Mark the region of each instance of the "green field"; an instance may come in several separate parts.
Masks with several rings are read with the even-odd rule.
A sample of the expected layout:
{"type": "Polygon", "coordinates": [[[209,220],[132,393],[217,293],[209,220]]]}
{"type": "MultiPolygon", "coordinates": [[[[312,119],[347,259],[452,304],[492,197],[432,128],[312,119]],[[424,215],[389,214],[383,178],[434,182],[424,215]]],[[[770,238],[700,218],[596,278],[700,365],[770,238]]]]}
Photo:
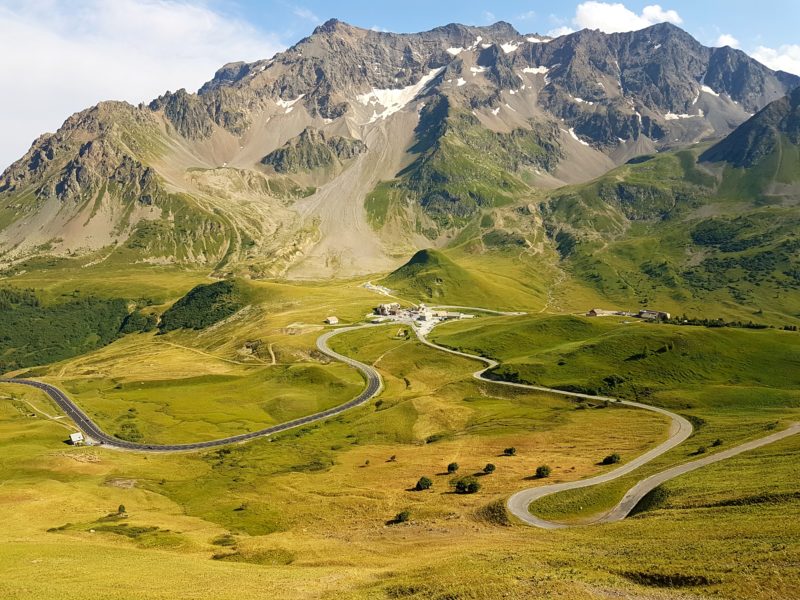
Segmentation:
{"type": "MultiPolygon", "coordinates": [[[[5,574],[0,591],[7,598],[57,597],[73,594],[113,598],[257,598],[268,588],[275,598],[587,598],[608,597],[674,598],[692,594],[728,598],[790,597],[797,594],[800,502],[792,475],[800,444],[793,438],[670,481],[641,514],[614,525],[545,532],[518,524],[505,512],[504,501],[511,493],[535,484],[536,466],[550,465],[550,481],[575,480],[607,471],[600,459],[616,451],[624,463],[666,439],[668,420],[644,411],[519,390],[471,378],[478,363],[423,346],[394,325],[346,333],[331,340],[333,349],[376,366],[386,385],[379,399],[330,420],[246,444],[197,453],[152,455],[64,445],[71,426],[48,399],[35,390],[0,384],[0,566],[5,574]],[[456,480],[471,476],[481,485],[477,494],[454,494],[456,480]],[[431,490],[412,491],[423,475],[432,481],[431,490]],[[746,571],[732,569],[744,551],[748,558],[746,571]],[[405,510],[409,521],[391,524],[405,510]]],[[[360,374],[319,354],[314,346],[326,316],[336,314],[343,324],[360,322],[384,298],[361,287],[361,280],[320,283],[236,280],[233,289],[191,272],[154,267],[115,275],[101,265],[85,269],[87,282],[78,283],[67,266],[19,275],[4,283],[33,291],[48,305],[58,305],[91,289],[99,299],[141,299],[136,310],[158,316],[171,309],[180,327],[126,334],[48,364],[29,365],[16,372],[57,384],[113,435],[155,443],[203,440],[256,429],[348,401],[364,386],[360,374]]],[[[617,318],[590,319],[562,313],[595,301],[594,293],[527,255],[500,250],[476,254],[467,240],[458,249],[433,254],[386,280],[406,304],[421,301],[527,311],[525,316],[487,316],[440,326],[431,337],[438,343],[500,360],[495,377],[636,399],[689,416],[697,429],[689,441],[627,477],[607,485],[545,498],[533,506],[538,515],[579,522],[613,504],[637,478],[691,458],[701,445],[713,453],[797,420],[800,409],[800,338],[796,332],[651,324],[617,318]]]]}

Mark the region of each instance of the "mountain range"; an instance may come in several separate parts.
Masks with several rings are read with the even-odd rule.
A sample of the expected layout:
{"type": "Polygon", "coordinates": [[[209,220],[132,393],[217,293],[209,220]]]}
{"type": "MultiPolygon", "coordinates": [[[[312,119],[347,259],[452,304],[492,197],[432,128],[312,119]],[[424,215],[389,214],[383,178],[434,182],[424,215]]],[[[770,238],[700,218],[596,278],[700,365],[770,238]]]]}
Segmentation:
{"type": "Polygon", "coordinates": [[[556,38],[518,32],[506,22],[480,28],[454,24],[415,34],[378,33],[331,19],[288,50],[266,60],[226,64],[196,93],[168,92],[145,105],[106,101],[70,117],[57,132],[40,136],[26,154],[0,175],[0,267],[10,273],[43,256],[98,262],[199,265],[219,275],[298,278],[346,277],[393,270],[421,248],[467,247],[472,251],[526,252],[575,275],[604,296],[622,301],[647,299],[649,284],[679,299],[688,295],[730,293],[738,301],[800,282],[796,253],[800,165],[800,77],[767,68],[736,48],[707,48],[672,24],[659,24],[639,31],[610,34],[586,30],[556,38]],[[774,255],[769,267],[754,270],[752,256],[769,250],[774,255]],[[746,282],[729,291],[731,278],[746,282]]]}

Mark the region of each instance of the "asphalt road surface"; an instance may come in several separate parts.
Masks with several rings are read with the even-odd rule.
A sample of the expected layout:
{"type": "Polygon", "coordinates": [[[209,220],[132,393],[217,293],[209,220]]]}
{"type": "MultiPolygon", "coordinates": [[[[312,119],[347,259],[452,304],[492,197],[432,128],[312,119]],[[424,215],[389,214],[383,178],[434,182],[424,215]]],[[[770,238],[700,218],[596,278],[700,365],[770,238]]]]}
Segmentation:
{"type": "Polygon", "coordinates": [[[53,385],[37,381],[24,379],[0,379],[0,382],[24,385],[42,390],[52,399],[87,437],[106,447],[144,452],[166,453],[199,450],[234,444],[272,435],[291,429],[329,418],[366,403],[379,394],[383,386],[382,380],[378,372],[371,366],[340,354],[329,348],[327,344],[331,337],[345,332],[375,326],[363,325],[335,329],[323,333],[317,340],[317,346],[320,351],[331,358],[349,365],[361,372],[366,381],[366,387],[358,396],[346,403],[314,414],[256,431],[209,441],[181,444],[160,445],[135,443],[121,440],[106,433],[62,391],[53,385]]]}
{"type": "MultiPolygon", "coordinates": [[[[672,421],[667,441],[614,470],[591,478],[525,489],[512,495],[507,502],[507,509],[524,523],[546,529],[561,529],[572,525],[549,521],[532,515],[528,508],[532,502],[546,496],[562,491],[593,486],[611,481],[624,476],[682,443],[691,435],[693,428],[689,421],[682,416],[660,408],[635,402],[600,396],[594,396],[538,386],[495,380],[485,377],[486,372],[500,364],[495,360],[458,351],[435,344],[417,331],[421,343],[433,348],[459,356],[483,362],[487,366],[472,374],[477,379],[507,386],[551,393],[571,397],[603,401],[650,411],[669,417],[672,421]]],[[[664,482],[699,468],[774,442],[800,432],[800,424],[795,424],[787,429],[696,460],[670,468],[642,480],[635,484],[615,507],[590,523],[607,523],[624,519],[647,493],[664,482]]]]}

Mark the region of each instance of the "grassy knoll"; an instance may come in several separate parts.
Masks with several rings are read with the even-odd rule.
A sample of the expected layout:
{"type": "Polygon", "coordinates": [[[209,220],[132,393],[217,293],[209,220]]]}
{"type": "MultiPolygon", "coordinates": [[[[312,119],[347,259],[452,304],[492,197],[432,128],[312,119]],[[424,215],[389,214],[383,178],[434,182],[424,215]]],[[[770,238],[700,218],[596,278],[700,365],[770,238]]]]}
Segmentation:
{"type": "Polygon", "coordinates": [[[460,255],[458,262],[442,251],[429,249],[417,251],[408,262],[379,282],[406,298],[430,303],[472,306],[500,309],[540,308],[542,304],[541,277],[535,277],[528,281],[519,279],[519,262],[513,257],[505,257],[499,254],[492,257],[489,264],[482,264],[480,260],[471,260],[469,256],[460,255]]]}

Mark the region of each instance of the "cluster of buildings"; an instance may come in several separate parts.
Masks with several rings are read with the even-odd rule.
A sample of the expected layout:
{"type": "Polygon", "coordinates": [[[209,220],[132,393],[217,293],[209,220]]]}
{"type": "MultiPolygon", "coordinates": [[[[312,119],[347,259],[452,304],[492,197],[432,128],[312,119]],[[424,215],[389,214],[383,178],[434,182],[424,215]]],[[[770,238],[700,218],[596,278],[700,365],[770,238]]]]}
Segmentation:
{"type": "Polygon", "coordinates": [[[440,322],[449,320],[473,318],[474,315],[459,312],[443,310],[435,310],[423,304],[416,305],[406,309],[401,307],[398,302],[381,304],[377,307],[373,311],[377,318],[372,321],[377,322],[390,319],[397,320],[431,322],[440,322]]]}
{"type": "Polygon", "coordinates": [[[671,314],[667,312],[654,310],[641,310],[637,312],[621,311],[607,310],[605,309],[596,308],[589,310],[586,314],[586,316],[594,317],[611,316],[621,316],[639,318],[646,320],[668,320],[671,318],[671,314]]]}

